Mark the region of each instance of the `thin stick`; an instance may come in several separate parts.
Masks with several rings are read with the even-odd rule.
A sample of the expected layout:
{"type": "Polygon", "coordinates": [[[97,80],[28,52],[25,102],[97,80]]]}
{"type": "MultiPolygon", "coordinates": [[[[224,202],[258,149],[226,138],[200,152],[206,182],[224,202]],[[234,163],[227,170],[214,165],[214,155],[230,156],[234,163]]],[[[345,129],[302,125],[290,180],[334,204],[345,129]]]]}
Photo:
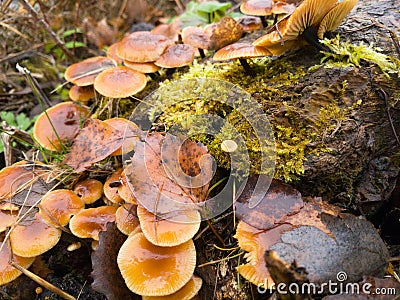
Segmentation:
{"type": "Polygon", "coordinates": [[[76,298],[63,291],[57,287],[45,280],[33,273],[19,265],[12,261],[10,261],[10,265],[17,269],[18,270],[37,283],[42,286],[46,288],[52,292],[67,300],[77,300],[76,298]]]}
{"type": "Polygon", "coordinates": [[[36,21],[42,24],[45,30],[50,36],[54,41],[68,57],[69,59],[74,60],[75,60],[75,56],[73,54],[58,37],[55,32],[51,29],[48,23],[42,18],[39,15],[36,11],[27,0],[20,0],[20,1],[23,6],[31,15],[36,21]]]}

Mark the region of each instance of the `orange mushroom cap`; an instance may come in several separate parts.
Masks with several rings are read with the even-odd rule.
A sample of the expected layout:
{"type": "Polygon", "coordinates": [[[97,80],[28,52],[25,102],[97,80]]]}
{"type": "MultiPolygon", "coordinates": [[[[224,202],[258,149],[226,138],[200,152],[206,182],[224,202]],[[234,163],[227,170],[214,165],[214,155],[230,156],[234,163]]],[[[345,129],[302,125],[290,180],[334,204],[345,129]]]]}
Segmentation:
{"type": "Polygon", "coordinates": [[[234,59],[243,58],[250,58],[257,57],[270,56],[271,52],[267,49],[263,47],[255,46],[245,43],[234,43],[223,48],[217,51],[213,56],[213,60],[220,61],[230,60],[234,59]]]}
{"type": "Polygon", "coordinates": [[[133,95],[139,92],[144,89],[147,83],[146,76],[142,73],[133,70],[125,66],[119,66],[112,68],[108,69],[100,73],[96,78],[94,82],[94,86],[97,92],[104,96],[112,98],[125,98],[133,95]]]}
{"type": "Polygon", "coordinates": [[[125,170],[121,167],[111,174],[111,176],[107,178],[106,182],[104,183],[103,190],[104,194],[108,200],[112,202],[117,204],[123,202],[123,200],[119,194],[118,191],[118,187],[121,183],[121,173],[125,170]]]}
{"type": "Polygon", "coordinates": [[[67,68],[64,75],[66,80],[76,85],[80,86],[84,86],[93,85],[96,76],[103,71],[109,68],[115,67],[115,62],[107,57],[97,56],[99,57],[92,57],[71,65],[67,68]]]}
{"type": "Polygon", "coordinates": [[[266,266],[264,258],[265,251],[269,250],[270,247],[280,241],[281,234],[286,230],[290,230],[293,226],[285,224],[265,231],[256,228],[240,220],[237,227],[235,237],[238,241],[240,248],[247,252],[244,257],[248,262],[237,267],[239,274],[252,283],[258,286],[263,286],[266,288],[271,288],[274,283],[266,266]],[[268,286],[264,286],[267,282],[268,286]]]}
{"type": "Polygon", "coordinates": [[[88,178],[77,183],[74,187],[74,191],[81,199],[85,204],[91,204],[100,199],[103,193],[103,184],[99,180],[88,178]]]}
{"type": "Polygon", "coordinates": [[[95,91],[93,85],[83,86],[81,86],[73,85],[69,91],[69,98],[74,101],[78,101],[84,104],[88,104],[86,103],[91,99],[95,97],[95,91]]]}
{"type": "Polygon", "coordinates": [[[121,274],[130,290],[139,295],[148,296],[165,296],[176,292],[188,283],[193,274],[196,263],[196,251],[192,239],[180,245],[173,247],[161,247],[154,245],[147,240],[143,233],[137,233],[127,239],[121,247],[117,257],[117,261],[121,274]]]}
{"type": "Polygon", "coordinates": [[[91,238],[97,241],[99,240],[99,231],[106,231],[106,226],[108,222],[114,222],[116,218],[115,216],[117,207],[111,206],[102,206],[94,208],[90,208],[82,210],[71,218],[69,225],[71,232],[76,236],[82,238],[91,238]]]}
{"type": "Polygon", "coordinates": [[[271,0],[249,0],[247,1],[242,3],[240,7],[240,11],[244,14],[254,16],[268,16],[272,14],[273,1],[271,0]]]}
{"type": "Polygon", "coordinates": [[[195,48],[204,49],[210,49],[212,45],[211,39],[211,35],[207,33],[201,28],[192,26],[188,26],[183,29],[181,33],[183,43],[186,44],[190,45],[195,48]]]}
{"type": "Polygon", "coordinates": [[[120,179],[121,184],[118,188],[118,193],[119,195],[125,202],[133,204],[137,204],[137,200],[133,194],[128,182],[127,173],[128,175],[131,170],[132,164],[128,164],[130,165],[125,166],[124,170],[121,172],[120,179]]]}
{"type": "MultiPolygon", "coordinates": [[[[19,270],[10,265],[10,261],[12,253],[9,243],[1,240],[0,245],[0,286],[8,283],[12,281],[22,274],[19,270]]],[[[21,257],[13,254],[12,260],[17,264],[27,269],[31,266],[35,259],[35,257],[21,257]]]]}
{"type": "Polygon", "coordinates": [[[88,115],[89,111],[84,107],[72,102],[62,102],[48,109],[39,116],[34,125],[33,130],[33,136],[35,139],[42,147],[52,151],[60,150],[61,146],[58,137],[60,138],[61,142],[72,142],[79,130],[83,119],[88,115]]]}
{"type": "Polygon", "coordinates": [[[167,47],[174,44],[174,42],[163,35],[154,34],[150,32],[146,31],[137,31],[139,32],[134,32],[122,39],[119,43],[117,47],[116,54],[124,60],[135,62],[152,62],[158,59],[167,47]]]}
{"type": "Polygon", "coordinates": [[[39,213],[45,222],[51,226],[66,226],[69,222],[72,215],[76,214],[84,208],[84,203],[79,196],[70,190],[64,189],[60,189],[58,190],[54,190],[49,192],[44,195],[39,205],[39,213]]]}
{"type": "Polygon", "coordinates": [[[123,59],[118,56],[116,52],[119,45],[119,42],[118,42],[109,46],[106,53],[107,58],[112,59],[115,63],[116,65],[120,65],[123,63],[123,59]]]}
{"type": "Polygon", "coordinates": [[[187,44],[175,44],[177,45],[170,46],[161,56],[155,63],[157,66],[165,68],[173,68],[185,66],[190,64],[194,59],[195,51],[193,47],[187,44]]]}
{"type": "Polygon", "coordinates": [[[260,18],[259,17],[249,16],[243,16],[241,17],[235,18],[235,19],[242,28],[243,31],[245,32],[249,32],[257,30],[262,28],[262,22],[260,18]]]}
{"type": "Polygon", "coordinates": [[[124,63],[125,66],[139,72],[147,74],[152,73],[154,73],[161,69],[160,68],[160,67],[154,64],[154,62],[148,62],[144,63],[132,62],[125,60],[124,63]]]}
{"type": "Polygon", "coordinates": [[[129,235],[140,225],[139,220],[137,216],[137,206],[133,204],[124,204],[117,209],[116,214],[116,224],[118,229],[124,234],[129,235]]]}
{"type": "Polygon", "coordinates": [[[6,211],[0,210],[0,233],[3,232],[9,228],[16,220],[16,213],[13,213],[13,211],[6,211]]]}
{"type": "Polygon", "coordinates": [[[202,285],[202,280],[201,278],[196,276],[192,276],[192,277],[186,285],[176,292],[172,294],[164,296],[142,296],[142,300],[178,300],[176,299],[183,300],[192,300],[200,290],[202,285]]]}
{"type": "Polygon", "coordinates": [[[43,220],[39,213],[36,213],[33,222],[27,226],[23,225],[18,225],[11,230],[10,237],[10,241],[13,253],[19,256],[26,257],[34,257],[39,255],[49,250],[55,246],[58,242],[61,236],[61,229],[50,226],[43,220]]]}
{"type": "Polygon", "coordinates": [[[350,12],[353,9],[357,2],[357,0],[344,0],[340,2],[325,15],[320,24],[318,30],[317,35],[319,39],[323,39],[325,32],[329,32],[335,30],[340,24],[343,20],[350,12]]]}
{"type": "Polygon", "coordinates": [[[152,30],[151,29],[151,33],[165,36],[169,39],[175,42],[179,41],[179,32],[181,24],[180,20],[179,18],[175,18],[170,24],[161,24],[157,26],[152,30]]]}
{"type": "Polygon", "coordinates": [[[188,241],[198,232],[201,220],[200,213],[196,210],[187,210],[176,212],[176,214],[167,219],[163,219],[146,210],[146,209],[138,205],[137,209],[137,213],[142,231],[148,241],[155,245],[166,247],[169,247],[178,245],[188,241]]]}

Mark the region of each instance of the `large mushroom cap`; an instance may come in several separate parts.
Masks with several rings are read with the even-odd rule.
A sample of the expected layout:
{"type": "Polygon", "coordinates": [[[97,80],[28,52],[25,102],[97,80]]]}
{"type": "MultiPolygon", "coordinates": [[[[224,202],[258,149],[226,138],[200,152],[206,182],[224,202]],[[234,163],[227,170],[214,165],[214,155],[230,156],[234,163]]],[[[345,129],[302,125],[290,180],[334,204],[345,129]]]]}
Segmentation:
{"type": "Polygon", "coordinates": [[[70,190],[64,189],[57,190],[51,191],[44,195],[39,205],[39,213],[42,217],[44,221],[48,224],[52,226],[66,226],[69,222],[71,216],[81,211],[84,207],[84,203],[79,196],[70,190]]]}
{"type": "Polygon", "coordinates": [[[96,76],[103,71],[109,68],[115,67],[116,63],[113,60],[106,57],[99,56],[97,57],[92,57],[71,65],[66,69],[64,76],[66,80],[73,83],[78,86],[84,86],[93,85],[96,76]]]}
{"type": "Polygon", "coordinates": [[[22,257],[12,254],[10,246],[8,242],[2,240],[0,243],[0,286],[12,281],[22,274],[21,272],[9,264],[11,258],[17,264],[25,268],[29,268],[34,261],[36,257],[22,257]]]}
{"type": "Polygon", "coordinates": [[[199,291],[202,285],[202,281],[201,277],[193,276],[186,285],[176,292],[170,295],[162,296],[144,296],[143,295],[142,300],[175,300],[179,299],[180,300],[190,300],[194,298],[199,291]]]}
{"type": "Polygon", "coordinates": [[[357,0],[344,0],[339,3],[327,13],[321,22],[318,29],[317,35],[319,39],[323,39],[325,32],[329,32],[335,30],[340,24],[343,20],[350,12],[353,9],[357,2],[357,0]]]}
{"type": "Polygon", "coordinates": [[[196,251],[192,240],[175,247],[161,247],[151,244],[145,237],[143,233],[137,233],[127,239],[119,250],[117,261],[121,274],[130,290],[137,294],[147,296],[162,296],[171,294],[176,292],[184,286],[189,281],[193,274],[196,263],[196,251]]]}
{"type": "Polygon", "coordinates": [[[73,234],[78,237],[83,238],[91,238],[97,241],[99,240],[99,231],[105,231],[108,222],[114,222],[116,218],[115,215],[117,207],[109,206],[101,206],[94,208],[90,208],[82,210],[77,214],[72,217],[70,221],[70,229],[73,234]]]}
{"type": "Polygon", "coordinates": [[[128,61],[135,62],[152,62],[158,59],[167,47],[174,44],[174,42],[163,35],[159,35],[146,31],[139,31],[130,34],[121,40],[118,45],[116,50],[116,54],[121,58],[128,61]]]}
{"type": "Polygon", "coordinates": [[[133,95],[139,92],[144,89],[147,83],[146,76],[142,73],[133,70],[127,67],[123,66],[119,66],[104,71],[97,76],[94,83],[94,86],[97,92],[104,96],[112,98],[125,98],[133,95]]]}
{"type": "Polygon", "coordinates": [[[44,148],[53,151],[60,150],[62,146],[61,146],[60,142],[72,142],[79,130],[82,122],[89,112],[86,108],[72,102],[62,102],[48,109],[39,116],[34,125],[33,130],[33,136],[38,143],[44,148]]]}
{"type": "Polygon", "coordinates": [[[196,210],[187,210],[178,212],[169,219],[162,219],[138,205],[137,209],[137,213],[142,231],[145,236],[152,244],[165,247],[169,247],[178,245],[188,241],[188,240],[192,239],[199,229],[201,220],[200,213],[196,210]]]}
{"type": "Polygon", "coordinates": [[[270,56],[271,52],[267,49],[263,47],[255,46],[245,43],[234,43],[223,48],[217,51],[213,56],[213,60],[218,61],[222,61],[235,59],[242,58],[248,58],[257,57],[270,56]]]}
{"type": "Polygon", "coordinates": [[[11,230],[10,237],[10,241],[13,253],[19,256],[26,257],[34,257],[39,255],[49,250],[57,244],[61,236],[61,229],[50,226],[43,220],[41,216],[37,213],[32,223],[28,225],[18,225],[11,230]]]}
{"type": "Polygon", "coordinates": [[[175,44],[177,45],[170,46],[161,56],[155,63],[157,66],[165,68],[173,68],[185,66],[190,64],[194,59],[195,52],[193,47],[187,44],[175,44]]]}

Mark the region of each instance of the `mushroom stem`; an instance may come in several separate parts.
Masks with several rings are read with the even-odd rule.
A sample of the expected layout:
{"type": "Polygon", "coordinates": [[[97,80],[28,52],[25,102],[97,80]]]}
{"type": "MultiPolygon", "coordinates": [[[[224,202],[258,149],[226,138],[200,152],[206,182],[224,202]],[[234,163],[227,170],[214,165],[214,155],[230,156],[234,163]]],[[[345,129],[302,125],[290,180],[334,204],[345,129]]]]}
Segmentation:
{"type": "Polygon", "coordinates": [[[12,261],[10,261],[10,265],[17,269],[18,270],[37,283],[42,286],[46,288],[52,292],[67,300],[76,300],[76,298],[63,291],[45,280],[33,273],[19,265],[12,261]]]}
{"type": "Polygon", "coordinates": [[[199,48],[198,49],[199,53],[202,59],[206,58],[205,57],[205,54],[203,49],[199,48]]]}
{"type": "Polygon", "coordinates": [[[260,17],[262,24],[263,28],[267,28],[268,27],[268,23],[266,17],[267,16],[260,16],[260,17]]]}
{"type": "Polygon", "coordinates": [[[331,50],[327,47],[319,42],[317,35],[317,32],[314,27],[310,26],[311,27],[307,27],[302,34],[302,37],[311,45],[320,51],[331,52],[331,50]]]}
{"type": "Polygon", "coordinates": [[[239,61],[242,66],[247,74],[247,75],[254,76],[256,75],[256,73],[250,66],[245,58],[239,58],[239,61]]]}

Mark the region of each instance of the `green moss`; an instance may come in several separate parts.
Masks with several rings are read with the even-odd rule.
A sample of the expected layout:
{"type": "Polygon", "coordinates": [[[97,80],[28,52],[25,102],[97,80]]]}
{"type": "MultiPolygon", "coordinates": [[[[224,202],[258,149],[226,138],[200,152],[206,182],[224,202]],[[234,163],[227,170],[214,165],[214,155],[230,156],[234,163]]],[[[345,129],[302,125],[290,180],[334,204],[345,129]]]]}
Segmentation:
{"type": "MultiPolygon", "coordinates": [[[[335,87],[333,98],[318,104],[318,108],[313,114],[309,114],[305,108],[300,108],[302,96],[294,87],[309,71],[304,67],[293,64],[296,56],[292,55],[275,60],[270,58],[254,59],[248,62],[256,72],[257,76],[250,76],[245,73],[241,65],[237,62],[214,64],[210,62],[202,64],[195,62],[186,73],[176,73],[171,80],[163,83],[167,84],[176,80],[198,78],[210,78],[224,80],[240,87],[252,95],[261,106],[268,117],[275,136],[276,156],[275,177],[289,181],[298,179],[304,172],[304,162],[308,155],[319,155],[330,150],[324,143],[325,137],[334,133],[340,123],[346,120],[350,112],[361,103],[358,103],[352,107],[343,109],[337,104],[339,99],[347,92],[347,81],[343,81],[339,87],[335,87]]],[[[230,125],[222,127],[219,133],[212,137],[205,135],[196,135],[197,139],[206,144],[220,166],[229,169],[231,165],[230,156],[221,150],[220,144],[223,140],[232,138],[239,133],[244,137],[244,143],[251,161],[250,173],[259,173],[263,157],[272,158],[271,146],[262,147],[255,135],[252,127],[242,115],[235,110],[215,102],[211,99],[216,99],[216,95],[210,94],[209,99],[191,99],[191,88],[186,91],[180,90],[178,94],[183,99],[190,99],[176,105],[170,106],[158,120],[166,123],[167,127],[180,122],[192,114],[216,113],[227,120],[230,125]]],[[[246,175],[244,171],[246,166],[238,164],[234,166],[239,175],[246,175]]],[[[176,91],[170,91],[171,95],[175,95],[176,91]]],[[[167,94],[162,98],[168,98],[167,94]]]]}
{"type": "Polygon", "coordinates": [[[325,39],[320,41],[330,49],[333,53],[324,52],[325,57],[321,60],[326,68],[337,67],[346,67],[355,66],[359,67],[362,61],[365,61],[376,64],[385,75],[389,76],[389,74],[397,74],[400,78],[400,60],[381,53],[382,50],[372,44],[366,45],[361,42],[359,45],[354,45],[347,41],[342,43],[340,40],[340,36],[338,35],[332,39],[325,39]]]}

